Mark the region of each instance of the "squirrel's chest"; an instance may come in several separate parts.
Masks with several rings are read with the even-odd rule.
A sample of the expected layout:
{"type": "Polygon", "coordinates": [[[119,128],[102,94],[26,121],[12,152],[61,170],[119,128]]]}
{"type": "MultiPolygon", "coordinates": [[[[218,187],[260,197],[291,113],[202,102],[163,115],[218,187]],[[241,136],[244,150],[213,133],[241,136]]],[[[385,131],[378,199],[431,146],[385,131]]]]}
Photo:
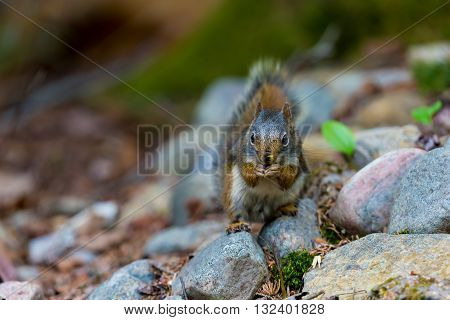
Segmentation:
{"type": "Polygon", "coordinates": [[[299,193],[301,185],[297,181],[289,190],[282,190],[275,181],[267,179],[263,179],[254,187],[249,187],[242,178],[240,174],[237,166],[235,166],[232,172],[233,176],[231,190],[231,199],[235,211],[248,215],[248,219],[254,221],[263,221],[275,214],[278,208],[291,202],[295,201],[299,193]]]}

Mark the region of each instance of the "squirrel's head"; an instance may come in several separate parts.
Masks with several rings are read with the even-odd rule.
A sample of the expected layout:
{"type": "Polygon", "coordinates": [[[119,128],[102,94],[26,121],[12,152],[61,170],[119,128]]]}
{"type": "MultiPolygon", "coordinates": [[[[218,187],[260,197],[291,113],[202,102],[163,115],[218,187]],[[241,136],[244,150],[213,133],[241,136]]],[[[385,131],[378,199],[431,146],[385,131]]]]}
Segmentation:
{"type": "Polygon", "coordinates": [[[281,110],[273,109],[263,108],[259,102],[254,119],[249,129],[247,138],[250,149],[255,151],[255,155],[260,163],[267,167],[275,163],[279,163],[279,157],[293,148],[293,144],[296,143],[293,119],[290,106],[287,102],[281,110]]]}

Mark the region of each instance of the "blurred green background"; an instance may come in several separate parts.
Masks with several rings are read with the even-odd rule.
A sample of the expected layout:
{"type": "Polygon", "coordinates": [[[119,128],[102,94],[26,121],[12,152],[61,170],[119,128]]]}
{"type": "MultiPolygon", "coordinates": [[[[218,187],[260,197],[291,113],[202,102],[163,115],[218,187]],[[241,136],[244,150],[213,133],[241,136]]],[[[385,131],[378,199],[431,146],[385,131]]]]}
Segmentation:
{"type": "MultiPolygon", "coordinates": [[[[44,1],[10,1],[12,6],[34,21],[115,74],[135,88],[185,119],[189,119],[192,110],[203,89],[215,78],[230,75],[245,75],[251,63],[261,57],[274,57],[285,61],[294,51],[304,50],[314,45],[329,25],[336,25],[340,33],[332,63],[346,64],[353,61],[402,31],[445,2],[441,0],[416,1],[406,0],[305,0],[301,1],[287,0],[196,0],[147,1],[141,0],[96,0],[77,2],[65,0],[48,0],[44,1]]],[[[104,108],[124,116],[158,122],[171,121],[148,101],[55,39],[3,4],[0,4],[0,111],[27,100],[34,91],[54,83],[55,99],[48,98],[48,104],[66,103],[71,100],[87,102],[94,107],[104,108]],[[71,85],[65,82],[59,87],[57,83],[75,75],[84,79],[71,85]]],[[[447,5],[394,41],[394,45],[403,48],[410,44],[450,39],[450,6],[447,5]]]]}

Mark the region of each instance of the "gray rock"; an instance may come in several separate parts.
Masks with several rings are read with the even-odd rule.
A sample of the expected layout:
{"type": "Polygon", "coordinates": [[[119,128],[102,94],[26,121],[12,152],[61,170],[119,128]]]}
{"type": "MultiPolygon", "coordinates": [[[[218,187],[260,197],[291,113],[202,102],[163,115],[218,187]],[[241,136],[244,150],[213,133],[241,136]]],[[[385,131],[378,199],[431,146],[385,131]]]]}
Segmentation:
{"type": "Polygon", "coordinates": [[[401,91],[386,92],[376,97],[365,105],[358,108],[355,115],[349,122],[367,128],[383,126],[402,126],[412,123],[411,112],[416,107],[426,104],[424,98],[417,93],[416,90],[403,90],[401,91]]]}
{"type": "Polygon", "coordinates": [[[297,216],[291,217],[283,216],[264,226],[259,235],[258,241],[261,246],[266,246],[271,250],[276,253],[282,258],[288,254],[301,248],[313,249],[314,245],[314,239],[320,237],[320,232],[317,219],[315,202],[310,199],[301,199],[298,204],[299,210],[297,216]]]}
{"type": "Polygon", "coordinates": [[[217,196],[215,186],[214,175],[210,174],[202,174],[198,172],[193,172],[189,177],[184,176],[182,181],[177,184],[173,189],[170,205],[172,214],[172,223],[178,226],[185,225],[188,221],[189,217],[194,214],[205,212],[217,207],[216,198],[217,196]]]}
{"type": "Polygon", "coordinates": [[[393,233],[406,230],[410,233],[450,233],[450,143],[446,143],[445,147],[435,149],[429,152],[413,164],[401,179],[399,188],[396,194],[391,214],[388,232],[393,233]]]}
{"type": "Polygon", "coordinates": [[[33,178],[31,174],[26,173],[14,174],[7,172],[0,171],[0,210],[14,206],[16,204],[21,200],[31,195],[34,190],[35,186],[33,178]]]}
{"type": "Polygon", "coordinates": [[[331,93],[327,87],[323,87],[320,83],[310,80],[299,80],[292,83],[291,88],[290,88],[295,96],[300,101],[301,109],[300,117],[297,122],[297,127],[304,125],[311,125],[312,129],[317,128],[324,121],[331,119],[332,113],[338,102],[335,96],[331,93]],[[315,93],[320,91],[320,94],[315,93]]]}
{"type": "Polygon", "coordinates": [[[422,150],[414,148],[393,151],[383,155],[360,170],[349,180],[345,183],[338,196],[335,207],[329,213],[330,218],[338,225],[344,228],[351,234],[366,234],[385,231],[388,224],[390,215],[396,192],[399,187],[401,177],[412,164],[419,158],[423,156],[426,152],[422,150]]]}
{"type": "Polygon", "coordinates": [[[371,234],[334,250],[325,255],[321,267],[313,269],[305,274],[303,291],[313,293],[325,290],[324,298],[339,295],[340,299],[366,298],[373,288],[391,278],[408,275],[412,272],[426,277],[448,279],[450,275],[449,271],[450,259],[448,252],[450,244],[450,236],[442,234],[426,235],[391,235],[378,233],[380,234],[371,234]]]}
{"type": "Polygon", "coordinates": [[[106,281],[96,288],[88,297],[89,300],[137,300],[142,298],[143,296],[137,289],[143,284],[147,284],[154,280],[154,275],[152,272],[152,263],[148,260],[138,260],[123,267],[114,273],[111,278],[106,281]]]}
{"type": "Polygon", "coordinates": [[[20,266],[16,266],[16,270],[18,280],[23,281],[29,281],[34,279],[39,276],[39,270],[37,267],[29,265],[24,265],[20,266]]]}
{"type": "Polygon", "coordinates": [[[412,274],[413,275],[400,276],[388,279],[384,283],[379,285],[372,289],[369,295],[371,299],[398,300],[450,300],[450,279],[437,279],[425,277],[420,275],[412,274]]]}
{"type": "Polygon", "coordinates": [[[104,202],[99,202],[94,204],[90,207],[83,210],[71,218],[58,229],[52,233],[32,239],[29,244],[28,255],[31,262],[37,264],[50,264],[56,262],[63,254],[76,245],[77,234],[83,232],[83,230],[95,227],[100,228],[104,228],[110,226],[118,217],[119,211],[118,206],[115,202],[109,201],[104,202]]]}
{"type": "Polygon", "coordinates": [[[356,138],[356,147],[353,160],[356,165],[361,168],[382,155],[392,151],[404,148],[414,148],[417,140],[421,134],[420,130],[415,125],[409,125],[401,127],[384,127],[371,129],[358,132],[355,134],[356,138]]]}
{"type": "Polygon", "coordinates": [[[76,245],[76,234],[74,230],[70,228],[63,228],[53,233],[35,238],[30,241],[28,249],[28,254],[30,261],[34,264],[51,264],[55,262],[64,254],[71,248],[76,245]]]}
{"type": "Polygon", "coordinates": [[[215,221],[203,221],[201,222],[195,223],[181,227],[171,227],[161,231],[150,238],[147,242],[144,248],[144,255],[152,255],[165,254],[177,252],[192,252],[206,241],[216,239],[221,235],[225,234],[226,223],[215,221]]]}
{"type": "Polygon", "coordinates": [[[173,296],[168,296],[163,300],[184,300],[182,296],[175,295],[173,296]]]}
{"type": "Polygon", "coordinates": [[[0,283],[0,299],[13,300],[39,300],[44,298],[44,296],[42,288],[39,284],[27,282],[11,281],[7,281],[9,282],[0,283]]]}
{"type": "Polygon", "coordinates": [[[169,214],[169,208],[171,196],[171,187],[174,182],[172,178],[164,176],[158,179],[158,180],[147,183],[140,186],[138,188],[131,198],[122,206],[121,214],[120,218],[129,220],[138,218],[148,214],[156,216],[167,217],[169,214]]]}
{"type": "Polygon", "coordinates": [[[177,295],[183,295],[181,280],[182,279],[184,283],[188,299],[251,299],[268,276],[268,270],[263,252],[251,234],[247,232],[239,232],[237,233],[223,236],[217,239],[198,253],[181,271],[173,283],[172,288],[172,294],[177,295]]]}
{"type": "Polygon", "coordinates": [[[218,125],[227,123],[231,117],[233,110],[233,106],[235,106],[238,98],[243,94],[245,85],[245,80],[240,78],[223,78],[215,81],[208,87],[201,98],[194,115],[194,123],[198,125],[218,125]]]}
{"type": "Polygon", "coordinates": [[[109,226],[115,222],[119,215],[119,208],[117,204],[113,201],[106,201],[102,202],[98,202],[76,214],[76,215],[71,218],[65,226],[74,230],[78,231],[84,228],[90,224],[95,219],[100,221],[100,227],[104,228],[109,226]]]}

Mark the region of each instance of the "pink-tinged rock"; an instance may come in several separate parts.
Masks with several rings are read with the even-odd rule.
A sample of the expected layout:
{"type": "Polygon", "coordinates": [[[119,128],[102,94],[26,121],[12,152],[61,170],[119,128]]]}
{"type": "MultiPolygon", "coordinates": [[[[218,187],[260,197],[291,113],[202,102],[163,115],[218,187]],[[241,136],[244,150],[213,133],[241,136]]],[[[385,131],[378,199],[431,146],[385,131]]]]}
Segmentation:
{"type": "Polygon", "coordinates": [[[412,162],[427,152],[414,148],[402,149],[387,153],[367,165],[355,174],[344,186],[340,192],[337,199],[335,208],[330,213],[330,218],[338,225],[344,228],[349,232],[353,234],[366,234],[385,231],[389,221],[389,217],[395,194],[399,184],[400,178],[412,162]]]}
{"type": "Polygon", "coordinates": [[[36,300],[43,299],[44,295],[41,286],[35,283],[27,282],[10,281],[6,282],[0,284],[0,299],[11,300],[36,300]]]}

